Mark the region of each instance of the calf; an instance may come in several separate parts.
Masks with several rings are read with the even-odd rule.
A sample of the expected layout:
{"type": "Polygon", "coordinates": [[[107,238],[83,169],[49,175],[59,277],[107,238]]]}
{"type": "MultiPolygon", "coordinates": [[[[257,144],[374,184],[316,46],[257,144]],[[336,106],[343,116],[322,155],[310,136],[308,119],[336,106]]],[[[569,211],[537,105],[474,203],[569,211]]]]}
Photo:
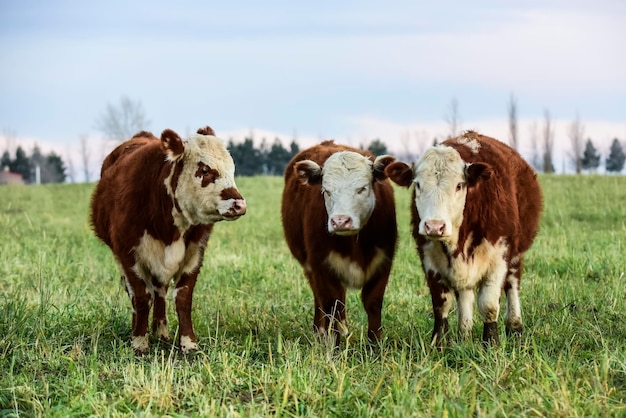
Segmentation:
{"type": "Polygon", "coordinates": [[[169,340],[165,302],[169,284],[173,279],[174,287],[173,295],[179,322],[179,339],[181,350],[185,353],[197,349],[196,337],[192,328],[191,312],[193,291],[202,262],[204,252],[214,223],[223,220],[235,220],[246,213],[246,203],[237,189],[234,179],[234,163],[222,141],[209,126],[201,129],[187,141],[183,141],[173,130],[164,130],[160,140],[148,132],[141,132],[112,151],[103,162],[100,180],[93,194],[91,204],[91,221],[96,235],[110,247],[120,268],[133,309],[132,322],[132,347],[140,354],[146,352],[149,346],[148,322],[150,309],[154,305],[152,330],[160,339],[169,340]]]}
{"type": "Polygon", "coordinates": [[[519,291],[524,253],[529,249],[537,232],[542,204],[542,194],[534,171],[516,151],[499,141],[471,131],[429,149],[411,166],[398,162],[389,165],[385,170],[388,176],[399,185],[407,187],[413,183],[412,231],[430,290],[434,314],[433,345],[442,339],[448,328],[448,314],[455,294],[458,305],[458,331],[463,338],[469,335],[473,327],[474,290],[478,288],[478,308],[484,322],[483,342],[498,342],[497,320],[500,308],[499,299],[503,289],[507,296],[506,333],[522,333],[522,324],[519,291]]]}
{"type": "Polygon", "coordinates": [[[292,159],[285,171],[285,184],[282,199],[282,222],[286,241],[293,255],[302,266],[314,294],[314,329],[322,334],[332,331],[338,345],[341,335],[347,335],[345,300],[347,288],[362,289],[361,298],[368,317],[368,336],[373,341],[382,337],[381,314],[384,293],[388,280],[396,247],[397,233],[393,189],[384,173],[384,167],[394,161],[393,157],[385,156],[374,157],[368,152],[336,144],[332,141],[327,141],[301,152],[292,159]]]}

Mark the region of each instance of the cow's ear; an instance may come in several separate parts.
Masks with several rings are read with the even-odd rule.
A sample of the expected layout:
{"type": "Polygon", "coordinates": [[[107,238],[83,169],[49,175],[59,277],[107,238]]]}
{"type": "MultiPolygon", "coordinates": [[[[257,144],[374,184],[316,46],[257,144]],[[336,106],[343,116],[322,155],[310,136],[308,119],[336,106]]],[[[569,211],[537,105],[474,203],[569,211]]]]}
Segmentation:
{"type": "Polygon", "coordinates": [[[305,185],[316,185],[321,183],[322,177],[322,169],[318,164],[313,161],[309,160],[304,160],[296,163],[294,167],[295,173],[300,182],[305,185]]]}
{"type": "Polygon", "coordinates": [[[493,174],[493,169],[491,165],[484,163],[480,162],[478,163],[471,163],[466,165],[465,170],[465,174],[468,187],[473,187],[480,181],[488,180],[493,174]]]}
{"type": "Polygon", "coordinates": [[[198,129],[197,132],[198,134],[202,135],[206,135],[215,136],[215,132],[214,131],[211,127],[207,125],[207,126],[198,129]]]}
{"type": "Polygon", "coordinates": [[[401,162],[393,162],[385,167],[384,171],[387,177],[388,177],[393,181],[400,186],[407,187],[412,183],[413,179],[413,171],[411,167],[405,163],[401,162]]]}
{"type": "Polygon", "coordinates": [[[162,132],[161,137],[161,146],[163,151],[166,155],[168,160],[172,161],[176,161],[183,153],[184,149],[184,145],[182,140],[177,133],[170,129],[167,129],[162,132]]]}
{"type": "Polygon", "coordinates": [[[377,156],[373,164],[373,176],[374,180],[379,182],[384,180],[388,177],[385,173],[385,169],[388,165],[393,163],[395,160],[395,158],[389,155],[377,156]]]}

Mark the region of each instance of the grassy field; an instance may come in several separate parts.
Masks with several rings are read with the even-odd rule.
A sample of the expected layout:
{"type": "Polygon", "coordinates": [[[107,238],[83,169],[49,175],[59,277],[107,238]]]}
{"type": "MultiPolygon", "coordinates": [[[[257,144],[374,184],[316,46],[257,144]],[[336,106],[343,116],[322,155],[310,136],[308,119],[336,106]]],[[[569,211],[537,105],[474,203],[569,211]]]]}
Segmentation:
{"type": "MultiPolygon", "coordinates": [[[[0,186],[0,416],[396,416],[626,416],[626,177],[600,176],[544,176],[545,210],[539,235],[528,255],[521,296],[526,331],[522,338],[503,339],[500,346],[485,350],[480,342],[482,327],[477,317],[473,342],[454,344],[440,351],[428,348],[432,324],[429,295],[409,231],[409,192],[396,188],[401,240],[385,300],[383,323],[387,339],[378,346],[367,345],[366,320],[357,292],[350,292],[347,307],[352,335],[341,349],[335,352],[312,336],[313,299],[307,283],[283,241],[279,213],[282,179],[277,177],[239,178],[237,184],[248,201],[249,214],[236,222],[219,224],[212,235],[194,297],[194,321],[201,351],[193,357],[184,357],[173,346],[152,344],[150,354],[138,359],[129,345],[131,308],[109,250],[92,235],[87,221],[89,198],[94,185],[0,186]]],[[[172,305],[168,307],[171,333],[177,324],[172,305]]]]}

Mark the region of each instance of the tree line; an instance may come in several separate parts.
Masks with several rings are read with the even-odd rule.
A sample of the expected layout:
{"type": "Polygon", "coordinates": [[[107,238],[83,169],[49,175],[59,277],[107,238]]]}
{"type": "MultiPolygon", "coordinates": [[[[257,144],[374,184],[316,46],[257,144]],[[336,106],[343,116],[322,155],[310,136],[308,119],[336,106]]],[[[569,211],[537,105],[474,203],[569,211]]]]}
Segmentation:
{"type": "Polygon", "coordinates": [[[0,160],[0,168],[3,170],[7,169],[11,172],[20,174],[25,183],[60,183],[65,182],[67,176],[65,164],[61,156],[53,152],[44,155],[41,151],[39,147],[35,145],[30,155],[20,146],[17,147],[13,157],[8,150],[5,150],[0,160]]]}
{"type": "MultiPolygon", "coordinates": [[[[266,175],[282,175],[287,164],[300,150],[295,137],[286,148],[278,137],[271,144],[264,138],[258,147],[251,135],[237,144],[232,138],[226,143],[237,168],[237,175],[243,176],[266,175]]],[[[69,181],[74,182],[74,167],[71,157],[67,155],[67,166],[60,156],[53,152],[44,156],[36,144],[29,156],[22,147],[18,147],[13,156],[6,149],[0,162],[0,169],[21,174],[26,183],[34,183],[38,172],[42,183],[63,182],[69,177],[69,181]]],[[[590,137],[583,144],[584,128],[578,115],[569,127],[568,133],[571,141],[571,151],[566,155],[577,174],[585,170],[589,172],[596,172],[603,161],[607,173],[619,173],[625,168],[626,156],[621,142],[616,137],[612,142],[608,155],[603,160],[590,137]]],[[[118,105],[108,104],[105,110],[96,121],[96,129],[104,134],[105,138],[113,144],[117,144],[133,136],[136,132],[148,129],[149,120],[145,116],[141,102],[132,100],[123,95],[118,105]]],[[[530,126],[529,136],[532,153],[527,158],[530,164],[538,171],[549,173],[556,172],[553,161],[554,128],[549,111],[545,109],[543,126],[540,130],[536,122],[530,126]]],[[[512,93],[508,108],[509,145],[517,150],[519,146],[519,124],[517,120],[517,101],[512,93]]],[[[448,137],[457,137],[461,129],[461,121],[458,101],[453,98],[444,118],[449,127],[448,137]]],[[[408,132],[407,136],[400,139],[404,147],[404,154],[398,152],[397,157],[406,161],[413,160],[420,154],[414,151],[424,148],[424,137],[416,143],[411,143],[408,132]]],[[[91,174],[89,170],[90,156],[90,147],[85,134],[80,134],[79,139],[79,151],[84,173],[84,181],[89,183],[91,174]]],[[[360,148],[369,150],[375,155],[389,154],[385,143],[379,139],[375,139],[367,145],[362,144],[360,148]]],[[[439,143],[435,137],[433,144],[439,143]]]]}

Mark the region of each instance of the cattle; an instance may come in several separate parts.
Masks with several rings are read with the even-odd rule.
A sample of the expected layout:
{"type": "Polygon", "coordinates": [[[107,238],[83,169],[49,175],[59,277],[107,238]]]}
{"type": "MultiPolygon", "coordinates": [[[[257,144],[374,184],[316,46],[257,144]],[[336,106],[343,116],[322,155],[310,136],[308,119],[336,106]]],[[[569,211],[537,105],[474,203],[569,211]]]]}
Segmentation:
{"type": "Polygon", "coordinates": [[[149,348],[149,312],[154,305],[152,330],[161,340],[169,340],[166,313],[166,298],[170,282],[174,285],[173,296],[178,318],[178,333],[181,352],[187,353],[198,348],[191,317],[193,291],[213,224],[223,220],[234,221],[246,213],[246,202],[237,189],[234,179],[234,163],[222,140],[216,137],[213,129],[208,126],[198,130],[196,134],[184,142],[173,130],[167,129],[162,132],[160,140],[148,132],[142,131],[113,150],[103,161],[100,180],[96,187],[91,200],[91,222],[95,233],[111,250],[119,266],[126,289],[132,304],[132,346],[138,354],[144,354],[149,348]]]}
{"type": "Polygon", "coordinates": [[[381,317],[382,305],[396,247],[397,233],[393,188],[384,173],[384,168],[395,159],[390,156],[375,157],[369,152],[337,144],[332,141],[325,141],[301,152],[290,161],[285,171],[285,183],[282,198],[281,213],[285,239],[292,254],[302,266],[314,295],[314,330],[340,344],[341,337],[348,334],[345,309],[346,289],[361,289],[361,299],[368,318],[368,337],[372,342],[382,338],[381,317]]]}
{"type": "Polygon", "coordinates": [[[437,344],[443,340],[448,330],[448,315],[455,295],[458,307],[458,332],[461,338],[468,338],[473,328],[473,307],[476,289],[478,309],[484,323],[482,339],[486,345],[499,343],[497,322],[502,291],[506,294],[507,306],[505,323],[507,334],[520,334],[523,330],[519,293],[524,254],[530,247],[537,233],[542,205],[542,193],[534,171],[515,150],[495,139],[469,131],[460,136],[446,141],[425,151],[412,166],[398,161],[386,167],[386,173],[397,185],[408,187],[413,184],[411,211],[412,232],[430,291],[434,316],[432,344],[437,344]]]}

